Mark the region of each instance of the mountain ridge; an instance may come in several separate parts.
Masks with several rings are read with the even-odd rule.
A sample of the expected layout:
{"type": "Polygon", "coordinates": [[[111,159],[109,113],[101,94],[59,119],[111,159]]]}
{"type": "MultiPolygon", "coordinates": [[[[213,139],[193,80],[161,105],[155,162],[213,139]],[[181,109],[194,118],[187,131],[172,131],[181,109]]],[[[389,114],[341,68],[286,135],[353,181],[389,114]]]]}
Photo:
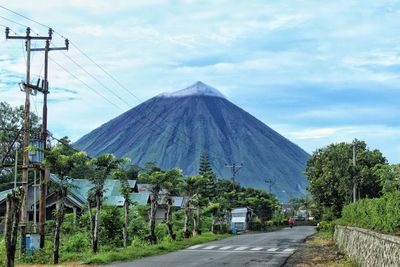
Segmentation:
{"type": "Polygon", "coordinates": [[[142,165],[150,161],[156,161],[163,168],[169,168],[178,167],[183,169],[185,175],[197,174],[199,158],[201,153],[205,152],[209,154],[212,166],[220,177],[230,178],[229,170],[223,166],[234,162],[243,162],[244,166],[238,174],[238,181],[243,185],[266,189],[265,179],[270,178],[278,180],[273,187],[273,192],[282,198],[286,195],[283,191],[298,195],[304,194],[307,182],[303,174],[306,162],[309,156],[306,152],[253,116],[225,98],[199,94],[174,97],[154,97],[109,121],[81,138],[75,143],[76,147],[85,150],[92,156],[96,156],[102,153],[113,153],[120,157],[130,157],[134,164],[142,165]]]}

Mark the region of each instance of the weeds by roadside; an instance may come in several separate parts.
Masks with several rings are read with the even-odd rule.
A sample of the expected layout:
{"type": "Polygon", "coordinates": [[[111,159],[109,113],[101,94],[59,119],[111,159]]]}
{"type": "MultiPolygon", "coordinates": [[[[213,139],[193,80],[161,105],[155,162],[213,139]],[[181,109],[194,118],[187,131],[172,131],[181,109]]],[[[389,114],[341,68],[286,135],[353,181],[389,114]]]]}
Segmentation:
{"type": "Polygon", "coordinates": [[[305,244],[301,247],[290,257],[285,266],[306,267],[311,266],[316,267],[320,266],[335,267],[358,267],[359,265],[347,257],[338,250],[334,243],[332,239],[332,233],[328,231],[321,231],[308,239],[305,244]]]}

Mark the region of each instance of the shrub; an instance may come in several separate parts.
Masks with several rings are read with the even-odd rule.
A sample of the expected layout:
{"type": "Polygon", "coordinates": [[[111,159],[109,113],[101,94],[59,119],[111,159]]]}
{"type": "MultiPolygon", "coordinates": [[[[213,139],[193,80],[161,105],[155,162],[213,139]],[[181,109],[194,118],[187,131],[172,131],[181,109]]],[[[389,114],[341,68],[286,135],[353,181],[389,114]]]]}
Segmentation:
{"type": "Polygon", "coordinates": [[[333,232],[334,230],[334,228],[335,222],[321,221],[318,224],[318,228],[319,230],[333,232]]]}
{"type": "Polygon", "coordinates": [[[387,233],[400,233],[400,192],[386,193],[383,197],[372,199],[363,199],[354,203],[344,206],[342,213],[342,219],[337,222],[343,224],[366,228],[387,233]]]}
{"type": "Polygon", "coordinates": [[[269,221],[266,221],[266,226],[269,227],[273,226],[274,224],[275,223],[271,220],[267,220],[269,221]]]}
{"type": "Polygon", "coordinates": [[[257,217],[251,221],[249,225],[250,230],[256,231],[260,231],[262,227],[261,223],[260,218],[257,217]]]}
{"type": "Polygon", "coordinates": [[[88,233],[86,232],[77,232],[73,235],[71,235],[65,238],[63,238],[62,246],[61,247],[61,251],[70,252],[82,252],[86,251],[90,249],[90,238],[88,233]]]}

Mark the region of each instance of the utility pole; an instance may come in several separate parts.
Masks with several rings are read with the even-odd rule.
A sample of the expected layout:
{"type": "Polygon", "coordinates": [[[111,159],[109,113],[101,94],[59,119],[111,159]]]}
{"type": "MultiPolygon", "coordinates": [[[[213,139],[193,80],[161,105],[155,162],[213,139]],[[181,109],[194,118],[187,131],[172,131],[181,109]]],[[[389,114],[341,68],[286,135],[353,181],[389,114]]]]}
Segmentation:
{"type": "Polygon", "coordinates": [[[235,190],[235,187],[236,175],[241,168],[243,167],[243,163],[239,164],[239,165],[235,163],[231,164],[233,165],[229,165],[225,164],[226,169],[227,168],[230,168],[232,173],[232,190],[235,190]]]}
{"type": "MultiPolygon", "coordinates": [[[[34,88],[43,93],[43,110],[41,134],[41,139],[44,151],[47,145],[47,96],[49,92],[48,73],[48,60],[50,51],[61,50],[69,50],[69,43],[68,39],[65,39],[65,47],[50,47],[50,41],[52,37],[53,30],[50,28],[48,33],[50,38],[46,40],[46,44],[44,48],[34,48],[30,51],[40,51],[44,52],[44,79],[41,88],[34,88]]],[[[39,209],[39,224],[40,244],[40,248],[44,248],[45,234],[46,200],[46,185],[45,181],[49,178],[45,175],[49,175],[49,171],[42,165],[40,169],[40,186],[39,209]]],[[[32,89],[35,86],[30,85],[32,89]]]]}
{"type": "Polygon", "coordinates": [[[15,157],[14,173],[14,190],[18,189],[17,188],[17,184],[18,170],[18,147],[16,148],[15,157]]]}
{"type": "Polygon", "coordinates": [[[24,90],[25,92],[24,120],[23,151],[22,178],[22,187],[24,192],[24,196],[22,200],[20,226],[21,224],[21,253],[24,255],[26,251],[26,244],[27,222],[28,218],[27,213],[28,179],[29,161],[27,146],[29,146],[30,134],[30,100],[31,88],[28,86],[30,82],[30,64],[31,44],[31,40],[48,40],[52,37],[34,36],[30,36],[31,31],[29,27],[26,30],[26,36],[10,36],[9,34],[10,30],[7,26],[5,32],[6,36],[6,39],[14,39],[25,40],[26,44],[26,81],[24,90]]]}
{"type": "Polygon", "coordinates": [[[356,175],[355,170],[356,172],[356,140],[354,140],[353,145],[353,203],[357,201],[357,190],[356,175]]]}
{"type": "Polygon", "coordinates": [[[275,183],[276,181],[272,179],[267,179],[266,178],[265,183],[269,184],[269,192],[271,195],[272,191],[272,187],[275,183]]]}

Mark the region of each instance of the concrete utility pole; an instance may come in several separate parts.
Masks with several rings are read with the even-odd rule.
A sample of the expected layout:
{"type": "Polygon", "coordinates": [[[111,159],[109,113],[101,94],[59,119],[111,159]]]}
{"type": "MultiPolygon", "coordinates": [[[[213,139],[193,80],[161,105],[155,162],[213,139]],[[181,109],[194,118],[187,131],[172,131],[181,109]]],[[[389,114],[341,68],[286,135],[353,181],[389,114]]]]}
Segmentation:
{"type": "MultiPolygon", "coordinates": [[[[41,133],[41,140],[43,144],[43,149],[46,150],[47,140],[47,96],[49,92],[48,81],[48,60],[50,51],[63,50],[69,50],[69,43],[68,39],[65,39],[65,47],[50,47],[50,41],[52,37],[53,30],[50,28],[48,33],[49,37],[44,48],[34,48],[30,51],[43,51],[45,56],[44,61],[44,79],[40,88],[36,86],[29,85],[35,89],[43,93],[43,113],[41,133]]],[[[40,186],[39,209],[39,224],[40,244],[40,248],[44,248],[45,234],[45,226],[46,208],[45,210],[46,202],[46,185],[45,181],[49,178],[45,176],[51,173],[42,165],[40,169],[40,186]]]]}
{"type": "Polygon", "coordinates": [[[232,190],[236,189],[235,188],[236,175],[241,168],[243,167],[243,163],[239,164],[239,165],[235,163],[231,164],[233,165],[229,165],[225,164],[226,169],[227,168],[230,168],[232,173],[232,190]]]}
{"type": "Polygon", "coordinates": [[[272,186],[277,182],[275,180],[271,179],[267,179],[266,178],[265,183],[269,184],[269,192],[271,195],[272,191],[272,186]]]}
{"type": "Polygon", "coordinates": [[[353,143],[353,203],[357,201],[357,191],[356,174],[355,175],[356,168],[356,139],[353,143]]]}
{"type": "Polygon", "coordinates": [[[30,100],[31,88],[29,87],[30,79],[30,64],[31,44],[31,40],[48,40],[52,37],[34,36],[30,36],[31,31],[29,27],[26,30],[26,36],[9,36],[10,29],[7,27],[5,31],[6,39],[17,39],[26,41],[26,50],[27,54],[26,59],[26,81],[24,90],[25,92],[24,120],[24,124],[23,129],[24,129],[23,142],[23,153],[22,176],[22,187],[24,192],[24,196],[22,200],[21,215],[20,223],[21,227],[21,253],[25,255],[26,249],[26,243],[27,223],[28,219],[27,212],[28,181],[29,160],[27,147],[28,149],[30,138],[30,100]]]}

